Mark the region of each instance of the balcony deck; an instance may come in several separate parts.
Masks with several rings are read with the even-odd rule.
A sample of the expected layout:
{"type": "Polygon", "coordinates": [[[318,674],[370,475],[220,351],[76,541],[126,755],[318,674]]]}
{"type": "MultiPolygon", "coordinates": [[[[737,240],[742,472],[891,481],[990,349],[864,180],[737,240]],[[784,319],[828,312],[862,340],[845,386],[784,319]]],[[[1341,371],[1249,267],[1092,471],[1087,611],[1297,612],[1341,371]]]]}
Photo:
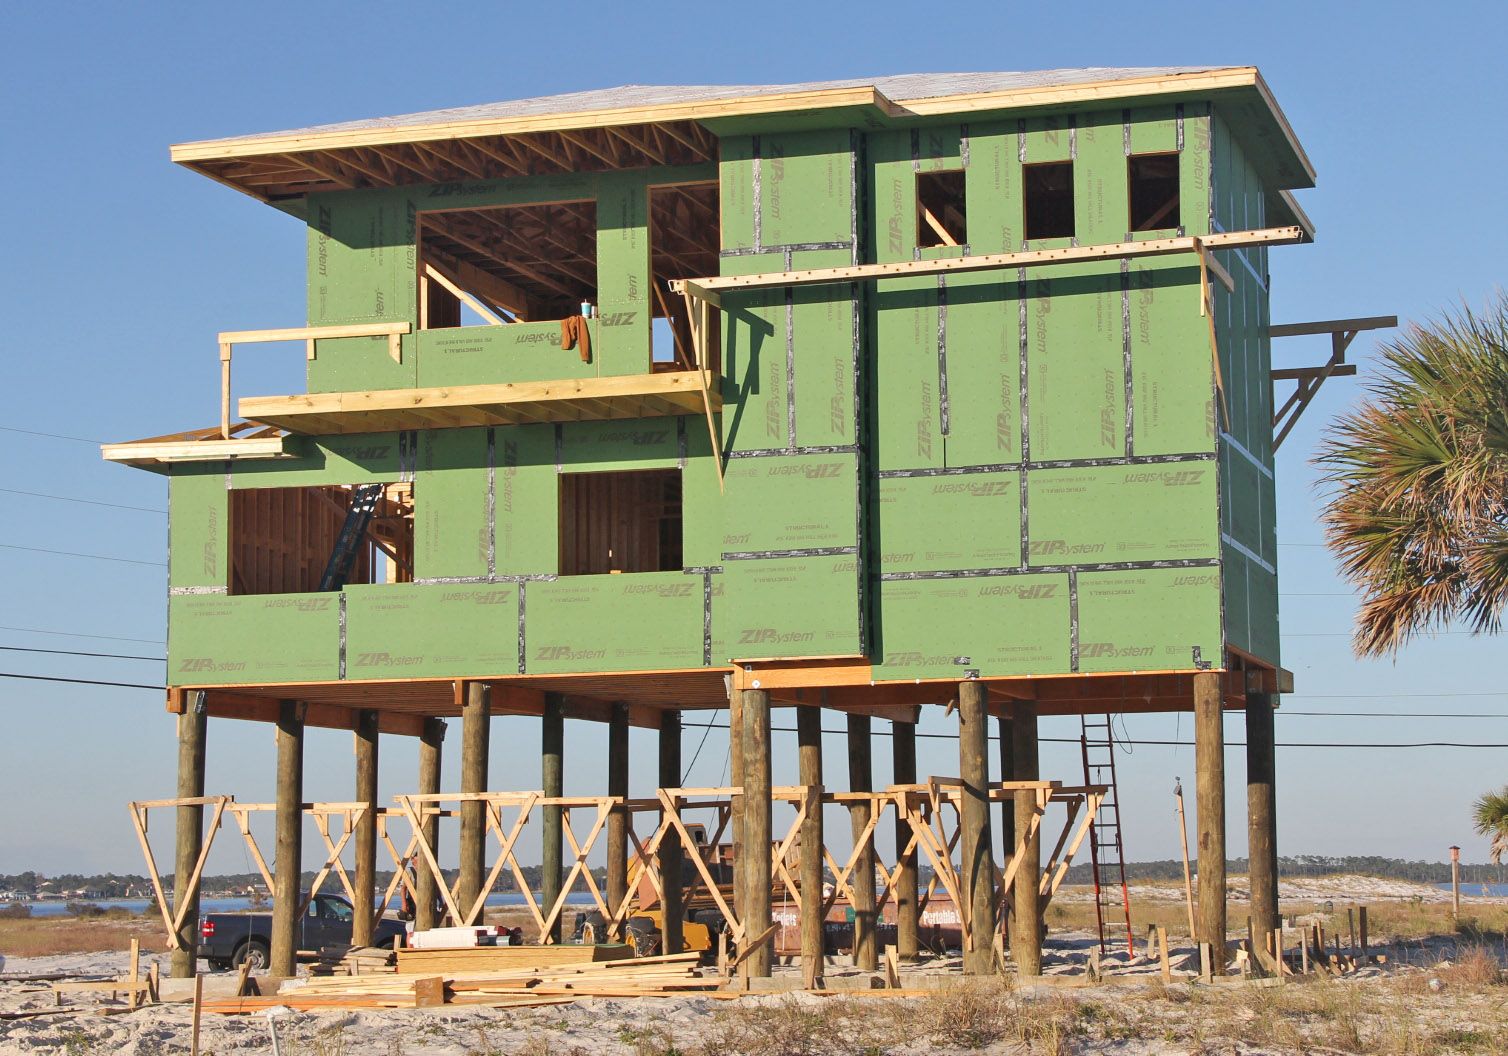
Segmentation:
{"type": "Polygon", "coordinates": [[[549,381],[242,398],[238,407],[242,417],[302,435],[348,434],[397,430],[512,425],[545,422],[605,420],[715,413],[721,409],[721,398],[711,372],[693,370],[549,381]]]}

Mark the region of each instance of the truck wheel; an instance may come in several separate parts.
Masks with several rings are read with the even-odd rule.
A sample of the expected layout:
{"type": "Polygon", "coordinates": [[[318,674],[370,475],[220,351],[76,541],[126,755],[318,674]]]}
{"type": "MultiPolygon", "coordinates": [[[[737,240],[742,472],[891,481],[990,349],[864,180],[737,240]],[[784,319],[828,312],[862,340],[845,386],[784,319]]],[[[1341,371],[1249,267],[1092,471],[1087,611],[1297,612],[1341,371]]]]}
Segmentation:
{"type": "Polygon", "coordinates": [[[232,963],[238,967],[247,963],[253,971],[267,969],[270,964],[270,951],[265,943],[257,939],[251,939],[238,947],[232,959],[232,963]]]}

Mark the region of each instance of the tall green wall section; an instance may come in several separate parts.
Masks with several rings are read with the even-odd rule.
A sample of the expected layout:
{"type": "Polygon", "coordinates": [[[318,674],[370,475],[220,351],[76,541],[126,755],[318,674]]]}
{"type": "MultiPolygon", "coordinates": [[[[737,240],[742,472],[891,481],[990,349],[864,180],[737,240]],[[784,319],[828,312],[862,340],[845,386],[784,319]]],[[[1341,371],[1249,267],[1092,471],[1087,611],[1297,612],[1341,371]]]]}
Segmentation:
{"type": "MultiPolygon", "coordinates": [[[[877,680],[1178,670],[1219,661],[1224,641],[1276,662],[1277,622],[1265,251],[1222,251],[1237,289],[1213,288],[1223,396],[1219,401],[1196,261],[1186,256],[725,293],[720,332],[722,491],[701,416],[306,438],[294,460],[176,468],[171,479],[170,656],[175,684],[467,676],[693,668],[768,657],[869,656],[877,680]],[[350,587],[336,595],[230,596],[226,589],[230,489],[413,480],[415,489],[415,583],[350,587]],[[681,469],[684,495],[684,571],[608,576],[559,576],[560,474],[625,469],[681,469]]],[[[579,199],[597,203],[601,313],[634,321],[593,331],[594,363],[559,349],[558,323],[535,323],[411,333],[396,364],[380,340],[321,341],[308,375],[312,392],[645,373],[649,357],[647,189],[658,182],[717,178],[721,196],[721,274],[731,275],[1115,242],[1263,226],[1264,189],[1220,115],[1191,102],[1178,107],[928,122],[912,127],[724,135],[717,167],[491,181],[315,195],[309,211],[310,324],[415,320],[415,222],[422,210],[579,199]],[[1127,153],[1179,153],[1181,229],[1128,232],[1127,153]],[[1075,238],[1027,244],[1023,231],[1023,165],[1074,161],[1075,238]],[[968,210],[966,246],[919,248],[914,207],[918,173],[963,170],[968,210]]]]}

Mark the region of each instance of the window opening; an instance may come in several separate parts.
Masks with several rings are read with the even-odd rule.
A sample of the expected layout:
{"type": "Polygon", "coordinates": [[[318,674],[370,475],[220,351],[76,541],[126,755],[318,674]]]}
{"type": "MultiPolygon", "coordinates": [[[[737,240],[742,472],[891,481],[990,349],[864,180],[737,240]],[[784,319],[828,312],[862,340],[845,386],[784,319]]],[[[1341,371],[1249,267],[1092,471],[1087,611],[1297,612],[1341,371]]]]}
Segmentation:
{"type": "Polygon", "coordinates": [[[596,249],[597,235],[596,202],[589,200],[421,213],[418,224],[420,329],[557,320],[582,315],[584,305],[598,302],[596,249]]]}
{"type": "Polygon", "coordinates": [[[1181,224],[1180,214],[1179,157],[1177,153],[1131,155],[1128,159],[1128,194],[1130,206],[1130,232],[1178,228],[1181,224]]]}
{"type": "Polygon", "coordinates": [[[1024,238],[1031,242],[1045,239],[1074,237],[1075,231],[1073,177],[1073,162],[1060,162],[1029,164],[1023,167],[1024,238]]]}
{"type": "MultiPolygon", "coordinates": [[[[342,537],[364,485],[312,487],[239,489],[229,492],[229,594],[236,595],[318,592],[342,537]]],[[[411,582],[413,577],[413,483],[382,484],[364,527],[350,541],[342,584],[373,584],[411,582]]]]}
{"type": "Polygon", "coordinates": [[[560,574],[566,576],[682,570],[682,483],[680,470],[659,470],[562,474],[560,478],[560,574]]]}
{"type": "MultiPolygon", "coordinates": [[[[720,227],[720,201],[718,183],[708,182],[649,187],[652,306],[651,311],[651,372],[693,369],[694,353],[684,299],[670,292],[669,281],[718,275],[719,269],[720,227]]],[[[715,335],[708,335],[709,346],[715,344],[715,335]]]]}
{"type": "Polygon", "coordinates": [[[959,246],[967,244],[965,189],[965,173],[960,169],[934,172],[920,172],[916,174],[916,240],[919,247],[959,246]]]}

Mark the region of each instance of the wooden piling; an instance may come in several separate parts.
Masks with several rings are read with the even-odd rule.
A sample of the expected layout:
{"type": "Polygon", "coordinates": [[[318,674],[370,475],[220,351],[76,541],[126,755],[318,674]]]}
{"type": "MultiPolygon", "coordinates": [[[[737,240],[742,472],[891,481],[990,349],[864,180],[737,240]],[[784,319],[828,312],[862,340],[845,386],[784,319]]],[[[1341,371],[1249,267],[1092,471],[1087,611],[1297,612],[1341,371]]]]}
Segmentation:
{"type": "MultiPolygon", "coordinates": [[[[730,816],[729,823],[733,860],[733,907],[739,919],[743,918],[746,901],[743,885],[746,856],[744,852],[743,808],[744,798],[741,792],[730,797],[730,816]]],[[[731,693],[729,702],[730,780],[733,787],[741,789],[745,782],[743,716],[743,692],[736,690],[731,693]]]]}
{"type": "MultiPolygon", "coordinates": [[[[893,891],[897,906],[897,954],[902,962],[915,962],[920,956],[919,884],[917,850],[905,855],[905,849],[913,834],[909,824],[898,811],[895,823],[895,835],[899,869],[893,891]]],[[[893,780],[894,784],[914,784],[917,778],[916,753],[916,728],[914,723],[896,721],[892,722],[893,780]]]]}
{"type": "Polygon", "coordinates": [[[991,975],[994,970],[995,903],[994,870],[988,808],[989,782],[986,688],[982,682],[970,680],[958,685],[959,747],[960,775],[962,783],[959,826],[961,855],[960,896],[968,904],[964,939],[963,972],[970,975],[991,975]]]}
{"type": "MultiPolygon", "coordinates": [[[[608,820],[606,834],[606,892],[608,905],[615,910],[622,902],[627,893],[628,853],[628,813],[620,807],[615,807],[608,820]]],[[[617,797],[628,797],[629,761],[629,712],[627,703],[615,702],[611,709],[608,734],[607,795],[617,797]]],[[[614,929],[606,938],[610,941],[622,941],[621,929],[614,929]]]]}
{"type": "Polygon", "coordinates": [[[1249,869],[1250,898],[1253,929],[1256,935],[1263,937],[1262,947],[1265,953],[1268,938],[1279,922],[1275,802],[1274,698],[1267,693],[1249,692],[1246,697],[1246,715],[1249,869]]]}
{"type": "Polygon", "coordinates": [[[1192,676],[1195,713],[1195,757],[1197,773],[1196,803],[1199,941],[1208,943],[1218,963],[1211,967],[1217,975],[1224,970],[1227,928],[1226,835],[1225,782],[1221,671],[1201,671],[1192,676]]]}
{"type": "MultiPolygon", "coordinates": [[[[858,857],[850,878],[853,895],[853,938],[852,955],[854,965],[864,971],[876,971],[879,966],[876,927],[877,923],[875,873],[875,858],[872,838],[858,857]]],[[[850,791],[869,792],[873,790],[872,760],[872,721],[868,715],[849,713],[847,719],[850,791]]],[[[857,843],[869,825],[873,808],[870,802],[851,803],[849,812],[853,839],[857,843]]]]}
{"type": "MultiPolygon", "coordinates": [[[[799,873],[801,954],[804,986],[809,989],[819,989],[824,983],[825,943],[823,911],[823,813],[820,798],[823,782],[822,739],[821,727],[822,709],[813,705],[796,708],[800,785],[816,789],[818,800],[808,804],[799,835],[799,873]]],[[[913,903],[915,878],[913,873],[913,903]]]]}
{"type": "Polygon", "coordinates": [[[271,931],[269,975],[277,979],[296,975],[296,956],[300,938],[301,858],[303,819],[303,785],[304,705],[299,701],[281,700],[276,737],[277,763],[273,916],[271,931]]]}
{"type": "MultiPolygon", "coordinates": [[[[440,788],[443,739],[446,731],[446,722],[438,717],[425,720],[418,747],[418,792],[421,796],[439,794],[440,788]]],[[[415,914],[414,925],[416,930],[428,930],[437,926],[438,889],[431,869],[415,864],[415,914]]],[[[439,818],[426,813],[422,818],[420,836],[432,853],[438,856],[439,818]]]]}
{"type": "MultiPolygon", "coordinates": [[[[487,791],[490,732],[490,687],[483,683],[466,683],[462,717],[461,791],[466,794],[487,791]]],[[[486,805],[480,801],[463,801],[460,806],[459,880],[457,904],[461,913],[468,913],[480,894],[486,870],[486,805]]],[[[470,922],[456,920],[457,925],[470,922]]]]}
{"type": "MultiPolygon", "coordinates": [[[[745,861],[743,891],[747,906],[741,913],[746,940],[765,935],[771,924],[771,886],[770,882],[771,816],[770,705],[767,690],[750,689],[742,691],[744,793],[743,798],[744,857],[745,861]]],[[[771,942],[767,939],[756,949],[748,950],[744,964],[749,977],[768,977],[771,973],[771,942]]]]}
{"type": "MultiPolygon", "coordinates": [[[[1014,726],[1010,716],[1002,716],[997,720],[999,773],[996,780],[1002,782],[1016,780],[1015,763],[1014,726]]],[[[1015,855],[1016,833],[1016,805],[1013,797],[1001,800],[999,814],[1000,835],[998,841],[1002,849],[1001,869],[1008,869],[1015,855]]],[[[997,903],[1001,917],[999,924],[1003,937],[1008,938],[1014,921],[1014,911],[1012,891],[997,890],[997,903]]]]}
{"type": "MultiPolygon", "coordinates": [[[[664,899],[661,934],[661,952],[668,954],[683,952],[684,891],[685,873],[683,862],[684,851],[678,834],[671,830],[663,839],[659,851],[659,867],[664,885],[664,899]]],[[[680,710],[664,710],[660,717],[659,761],[659,782],[661,787],[681,787],[684,783],[682,769],[682,719],[680,710]]]]}
{"type": "MultiPolygon", "coordinates": [[[[1041,975],[1043,927],[1040,887],[1042,873],[1040,825],[1036,834],[1026,842],[1015,878],[1012,896],[1015,919],[1011,937],[1012,956],[1019,976],[1041,975]]],[[[1040,779],[1038,735],[1038,707],[1036,701],[1016,701],[1013,706],[1012,734],[1013,738],[1014,780],[1035,781],[1040,779]]],[[[1019,790],[1015,795],[1015,830],[1018,835],[1029,831],[1036,812],[1036,792],[1019,790]]]]}
{"type": "Polygon", "coordinates": [[[377,844],[376,823],[379,746],[378,711],[365,708],[357,713],[355,727],[355,801],[367,804],[367,810],[354,824],[355,861],[354,884],[356,895],[353,907],[352,944],[359,947],[372,945],[374,933],[377,844]]]}
{"type": "MultiPolygon", "coordinates": [[[[199,858],[203,841],[203,805],[177,807],[173,904],[175,912],[187,906],[178,935],[178,945],[172,952],[170,970],[172,978],[188,978],[196,974],[199,915],[199,895],[197,887],[191,893],[187,883],[199,858]]],[[[204,692],[190,693],[188,709],[177,717],[178,753],[177,796],[184,799],[203,797],[204,789],[207,715],[204,709],[204,692]]]]}
{"type": "MultiPolygon", "coordinates": [[[[545,797],[563,797],[563,774],[564,704],[562,694],[546,692],[541,720],[541,786],[545,797]]],[[[563,814],[560,806],[542,807],[541,890],[543,905],[552,908],[560,896],[563,862],[563,814]]],[[[549,934],[553,942],[560,942],[562,914],[557,915],[549,934]]]]}

